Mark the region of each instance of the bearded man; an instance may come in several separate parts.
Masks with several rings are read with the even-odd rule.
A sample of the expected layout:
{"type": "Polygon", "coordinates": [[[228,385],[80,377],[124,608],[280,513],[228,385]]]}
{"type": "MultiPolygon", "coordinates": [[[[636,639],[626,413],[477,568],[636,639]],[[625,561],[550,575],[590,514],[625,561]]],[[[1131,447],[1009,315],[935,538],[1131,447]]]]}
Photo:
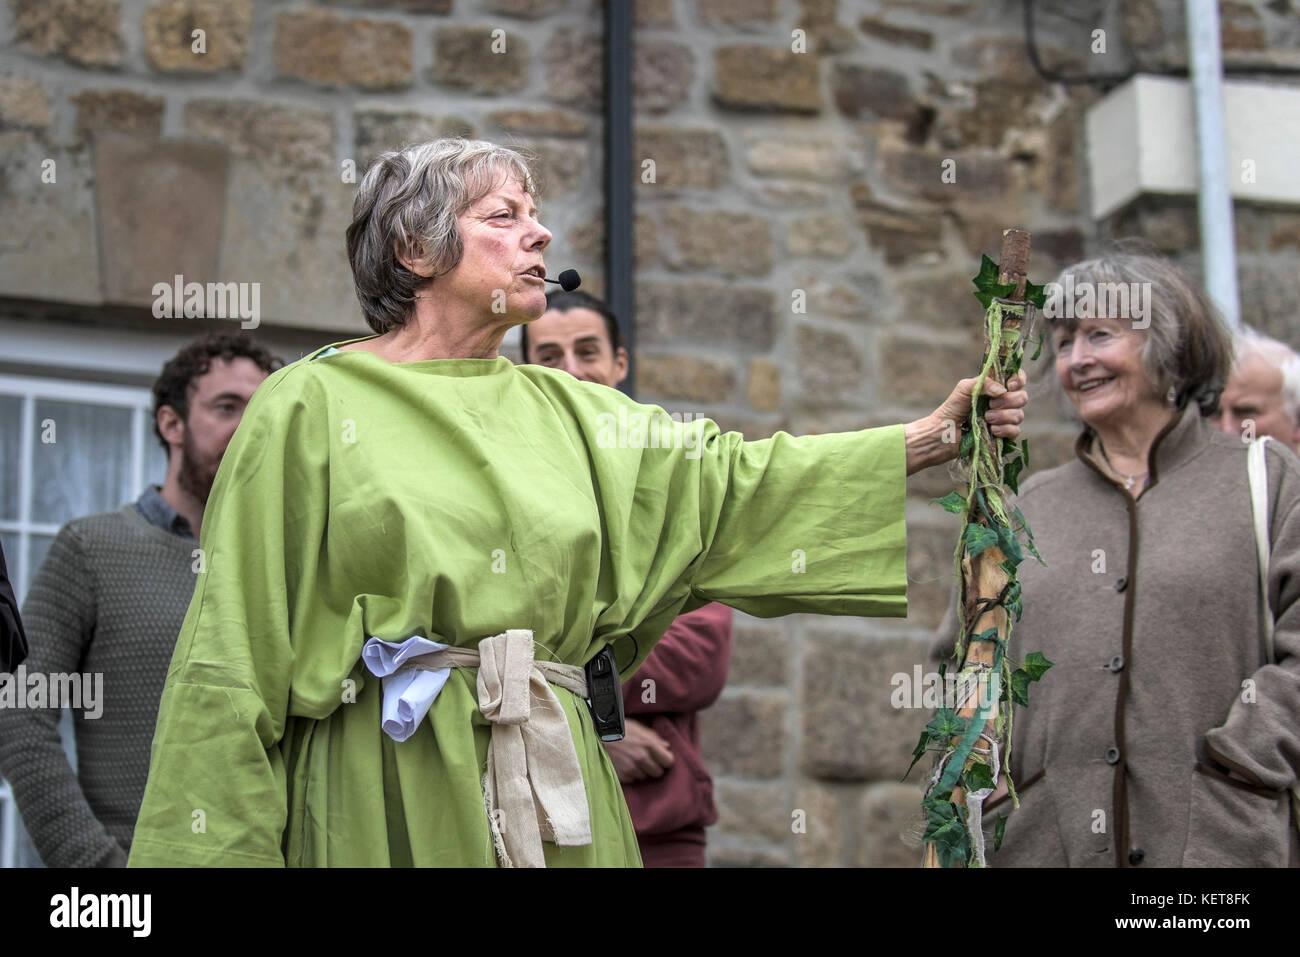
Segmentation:
{"type": "Polygon", "coordinates": [[[102,674],[103,703],[94,710],[73,711],[78,767],[72,770],[59,737],[60,701],[49,701],[47,707],[0,708],[0,773],[10,781],[22,820],[47,867],[125,866],[146,782],[158,707],[173,651],[204,559],[197,542],[205,508],[221,459],[256,388],[284,363],[245,335],[209,335],[188,345],[167,362],[153,387],[155,434],[168,454],[168,471],[162,486],[150,485],[136,502],[110,512],[76,519],[61,527],[31,585],[22,610],[29,646],[26,674],[102,674]]]}

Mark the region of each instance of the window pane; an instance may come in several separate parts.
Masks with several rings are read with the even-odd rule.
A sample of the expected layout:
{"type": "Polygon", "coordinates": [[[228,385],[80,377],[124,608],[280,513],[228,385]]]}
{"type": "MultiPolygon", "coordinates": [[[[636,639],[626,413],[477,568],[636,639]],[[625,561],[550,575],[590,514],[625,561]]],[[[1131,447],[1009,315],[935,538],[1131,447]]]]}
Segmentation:
{"type": "Polygon", "coordinates": [[[22,397],[0,394],[0,520],[16,521],[19,517],[19,461],[21,445],[21,425],[22,397]]]}
{"type": "Polygon", "coordinates": [[[131,409],[41,399],[37,401],[33,454],[33,495],[31,518],[32,522],[61,524],[75,517],[112,510],[135,497],[131,493],[131,409]],[[52,427],[54,442],[42,441],[52,427]]]}

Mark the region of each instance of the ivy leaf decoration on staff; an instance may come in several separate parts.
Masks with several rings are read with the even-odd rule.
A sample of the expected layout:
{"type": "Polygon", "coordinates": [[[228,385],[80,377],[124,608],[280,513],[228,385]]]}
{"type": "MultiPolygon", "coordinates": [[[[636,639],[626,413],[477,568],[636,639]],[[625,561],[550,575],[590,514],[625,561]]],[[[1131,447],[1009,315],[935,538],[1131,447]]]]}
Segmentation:
{"type": "MultiPolygon", "coordinates": [[[[1021,368],[1025,342],[1035,310],[1045,304],[1044,288],[1026,281],[1031,235],[1020,229],[1004,230],[999,265],[984,255],[974,292],[985,310],[985,353],[969,420],[963,424],[958,460],[967,481],[965,491],[955,491],[935,502],[964,519],[953,562],[959,583],[960,628],[953,658],[962,663],[954,683],[941,668],[941,687],[954,689],[923,731],[913,754],[912,767],[929,750],[940,755],[922,803],[926,867],[986,866],[982,805],[1004,778],[1015,808],[1019,804],[1010,773],[1013,702],[1028,707],[1028,687],[1052,665],[1037,651],[1018,664],[1007,655],[1012,626],[1022,613],[1017,568],[1027,552],[1041,563],[1031,532],[1018,507],[1007,513],[1007,489],[1017,494],[1020,475],[1029,463],[1028,440],[996,439],[983,418],[990,400],[979,392],[988,377],[1003,384],[1021,368]]],[[[1007,817],[1000,816],[995,828],[994,851],[1000,844],[1007,817]]]]}

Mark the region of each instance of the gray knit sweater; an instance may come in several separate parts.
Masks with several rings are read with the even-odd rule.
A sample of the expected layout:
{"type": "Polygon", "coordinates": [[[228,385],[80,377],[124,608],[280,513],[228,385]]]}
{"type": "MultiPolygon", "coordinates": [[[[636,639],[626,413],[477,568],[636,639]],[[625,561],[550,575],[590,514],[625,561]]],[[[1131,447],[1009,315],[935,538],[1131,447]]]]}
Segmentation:
{"type": "Polygon", "coordinates": [[[10,781],[22,818],[46,866],[124,866],[146,782],[158,706],[177,637],[195,585],[192,551],[198,543],[151,525],[132,504],[116,511],[74,520],[60,530],[30,587],[22,612],[30,644],[26,673],[102,673],[102,714],[94,719],[74,709],[78,771],[72,771],[60,741],[58,709],[0,708],[0,773],[10,781]]]}

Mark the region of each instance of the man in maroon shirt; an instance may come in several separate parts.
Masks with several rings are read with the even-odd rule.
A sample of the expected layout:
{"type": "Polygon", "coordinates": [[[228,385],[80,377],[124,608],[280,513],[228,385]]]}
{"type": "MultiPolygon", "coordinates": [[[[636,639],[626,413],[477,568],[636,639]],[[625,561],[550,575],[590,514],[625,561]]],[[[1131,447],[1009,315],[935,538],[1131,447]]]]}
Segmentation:
{"type": "MultiPolygon", "coordinates": [[[[717,821],[710,777],[700,755],[697,713],[714,703],[725,684],[729,661],[732,611],[726,606],[714,602],[677,618],[640,668],[623,686],[627,737],[605,745],[620,780],[638,838],[643,861],[646,867],[705,867],[705,827],[717,821]]],[[[545,314],[521,328],[523,361],[557,368],[583,380],[614,387],[625,378],[629,361],[614,316],[605,304],[584,292],[550,293],[545,314]]]]}

